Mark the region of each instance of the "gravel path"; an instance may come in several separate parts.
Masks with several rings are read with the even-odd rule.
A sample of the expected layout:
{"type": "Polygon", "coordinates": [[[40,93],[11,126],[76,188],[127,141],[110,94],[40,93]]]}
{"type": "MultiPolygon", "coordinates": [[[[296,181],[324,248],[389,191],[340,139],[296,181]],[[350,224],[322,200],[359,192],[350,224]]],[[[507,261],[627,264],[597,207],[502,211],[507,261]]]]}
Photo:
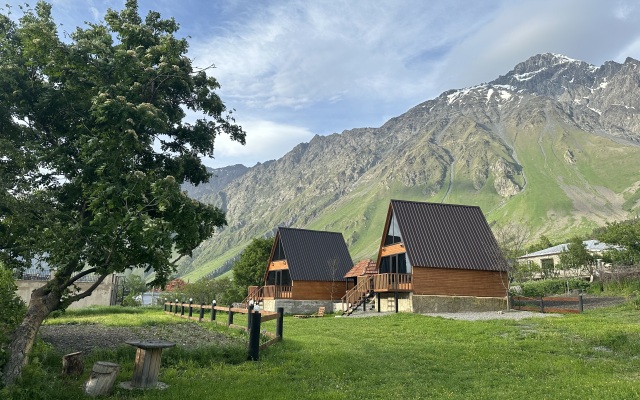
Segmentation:
{"type": "Polygon", "coordinates": [[[157,340],[166,340],[174,342],[177,346],[194,347],[216,343],[227,344],[235,343],[236,339],[230,338],[219,332],[211,331],[196,323],[190,323],[180,324],[167,324],[139,327],[113,327],[96,324],[81,324],[43,325],[39,331],[40,337],[47,343],[51,344],[53,348],[62,353],[69,353],[79,351],[87,353],[96,348],[113,349],[126,344],[126,340],[140,340],[144,339],[157,340]]]}

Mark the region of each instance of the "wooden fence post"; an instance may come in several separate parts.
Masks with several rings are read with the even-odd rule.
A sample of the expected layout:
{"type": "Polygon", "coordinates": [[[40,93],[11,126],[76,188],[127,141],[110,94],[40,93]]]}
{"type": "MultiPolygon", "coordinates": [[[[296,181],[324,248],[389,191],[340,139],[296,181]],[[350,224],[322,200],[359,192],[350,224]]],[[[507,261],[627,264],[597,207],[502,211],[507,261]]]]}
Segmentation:
{"type": "Polygon", "coordinates": [[[215,308],[217,303],[216,300],[212,300],[212,302],[211,307],[212,305],[211,314],[211,321],[215,321],[216,317],[216,310],[215,308]]]}
{"type": "Polygon", "coordinates": [[[181,317],[184,316],[185,307],[184,306],[184,302],[181,302],[181,314],[180,312],[181,317]]]}
{"type": "Polygon", "coordinates": [[[193,314],[193,309],[192,304],[193,300],[191,297],[189,300],[188,312],[188,316],[190,320],[191,319],[193,314]]]}
{"type": "Polygon", "coordinates": [[[174,309],[174,315],[177,314],[178,310],[178,299],[175,300],[174,309]]]}
{"type": "Polygon", "coordinates": [[[253,304],[249,304],[248,308],[247,319],[247,329],[250,330],[251,328],[252,320],[251,316],[253,312],[254,306],[253,304]]]}
{"type": "Polygon", "coordinates": [[[260,334],[261,316],[259,312],[254,312],[248,315],[250,319],[252,319],[251,327],[249,335],[249,339],[248,360],[257,361],[259,360],[260,334]]]}
{"type": "Polygon", "coordinates": [[[277,312],[278,312],[278,316],[276,324],[276,337],[277,337],[281,340],[282,340],[283,332],[283,324],[284,308],[282,307],[278,307],[277,312]]]}
{"type": "Polygon", "coordinates": [[[200,304],[199,321],[202,322],[204,317],[204,304],[202,301],[200,304]]]}
{"type": "Polygon", "coordinates": [[[582,313],[584,309],[583,296],[584,295],[580,294],[579,297],[578,303],[579,313],[582,313]]]}
{"type": "Polygon", "coordinates": [[[228,317],[227,326],[229,326],[233,324],[233,313],[232,308],[233,307],[229,306],[228,311],[228,317]]]}

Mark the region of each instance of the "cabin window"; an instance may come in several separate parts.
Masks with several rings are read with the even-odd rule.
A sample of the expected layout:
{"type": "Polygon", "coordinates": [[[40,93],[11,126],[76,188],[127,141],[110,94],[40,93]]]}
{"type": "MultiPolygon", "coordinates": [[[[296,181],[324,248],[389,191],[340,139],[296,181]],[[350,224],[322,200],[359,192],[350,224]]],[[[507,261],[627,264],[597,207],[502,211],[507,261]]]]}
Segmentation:
{"type": "Polygon", "coordinates": [[[274,251],[274,253],[272,261],[277,261],[286,259],[286,257],[280,240],[278,240],[278,242],[274,251]]]}
{"type": "Polygon", "coordinates": [[[403,273],[401,274],[411,273],[411,265],[405,252],[400,254],[396,254],[381,258],[380,273],[403,273]]]}
{"type": "Polygon", "coordinates": [[[288,269],[280,270],[270,271],[267,276],[266,285],[269,286],[273,285],[282,286],[291,286],[292,285],[290,274],[288,269]]]}
{"type": "Polygon", "coordinates": [[[389,228],[385,240],[384,245],[391,245],[397,243],[402,243],[402,237],[399,226],[395,217],[396,216],[392,214],[391,220],[389,226],[389,228]]]}

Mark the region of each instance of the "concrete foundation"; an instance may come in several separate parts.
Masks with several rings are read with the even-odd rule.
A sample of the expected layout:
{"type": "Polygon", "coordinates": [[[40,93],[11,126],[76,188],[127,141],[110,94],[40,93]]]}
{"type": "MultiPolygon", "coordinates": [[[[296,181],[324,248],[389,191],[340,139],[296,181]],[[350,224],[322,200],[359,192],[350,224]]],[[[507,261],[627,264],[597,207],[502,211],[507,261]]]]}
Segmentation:
{"type": "Polygon", "coordinates": [[[329,313],[334,311],[334,303],[330,300],[301,300],[279,299],[272,299],[268,300],[266,298],[263,302],[263,310],[277,312],[277,309],[281,307],[284,308],[284,314],[313,314],[318,312],[319,307],[325,307],[325,312],[329,313]]]}
{"type": "MultiPolygon", "coordinates": [[[[380,293],[380,312],[395,312],[395,297],[394,293],[380,293]]],[[[412,312],[412,293],[398,293],[398,312],[412,312]]],[[[376,303],[374,310],[378,311],[378,304],[376,303]]],[[[376,297],[375,297],[377,302],[377,295],[376,297]]]]}
{"type": "Polygon", "coordinates": [[[417,313],[460,312],[465,312],[469,311],[474,312],[507,310],[507,301],[506,297],[501,298],[491,297],[455,296],[414,295],[412,297],[412,312],[417,313]]]}

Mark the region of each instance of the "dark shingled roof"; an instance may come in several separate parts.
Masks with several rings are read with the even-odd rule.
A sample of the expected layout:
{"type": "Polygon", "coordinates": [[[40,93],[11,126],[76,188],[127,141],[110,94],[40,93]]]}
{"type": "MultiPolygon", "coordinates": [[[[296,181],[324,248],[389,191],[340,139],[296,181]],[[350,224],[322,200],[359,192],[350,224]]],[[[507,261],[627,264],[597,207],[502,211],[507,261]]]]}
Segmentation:
{"type": "Polygon", "coordinates": [[[279,227],[274,246],[280,241],[286,257],[289,270],[292,280],[315,281],[345,281],[344,275],[354,266],[342,233],[279,227]],[[336,271],[331,271],[334,264],[336,271]]]}
{"type": "MultiPolygon", "coordinates": [[[[391,200],[390,209],[396,217],[411,266],[496,271],[507,271],[507,265],[500,251],[496,240],[480,208],[475,206],[391,200]]],[[[387,221],[391,218],[389,214],[387,221]]]]}

